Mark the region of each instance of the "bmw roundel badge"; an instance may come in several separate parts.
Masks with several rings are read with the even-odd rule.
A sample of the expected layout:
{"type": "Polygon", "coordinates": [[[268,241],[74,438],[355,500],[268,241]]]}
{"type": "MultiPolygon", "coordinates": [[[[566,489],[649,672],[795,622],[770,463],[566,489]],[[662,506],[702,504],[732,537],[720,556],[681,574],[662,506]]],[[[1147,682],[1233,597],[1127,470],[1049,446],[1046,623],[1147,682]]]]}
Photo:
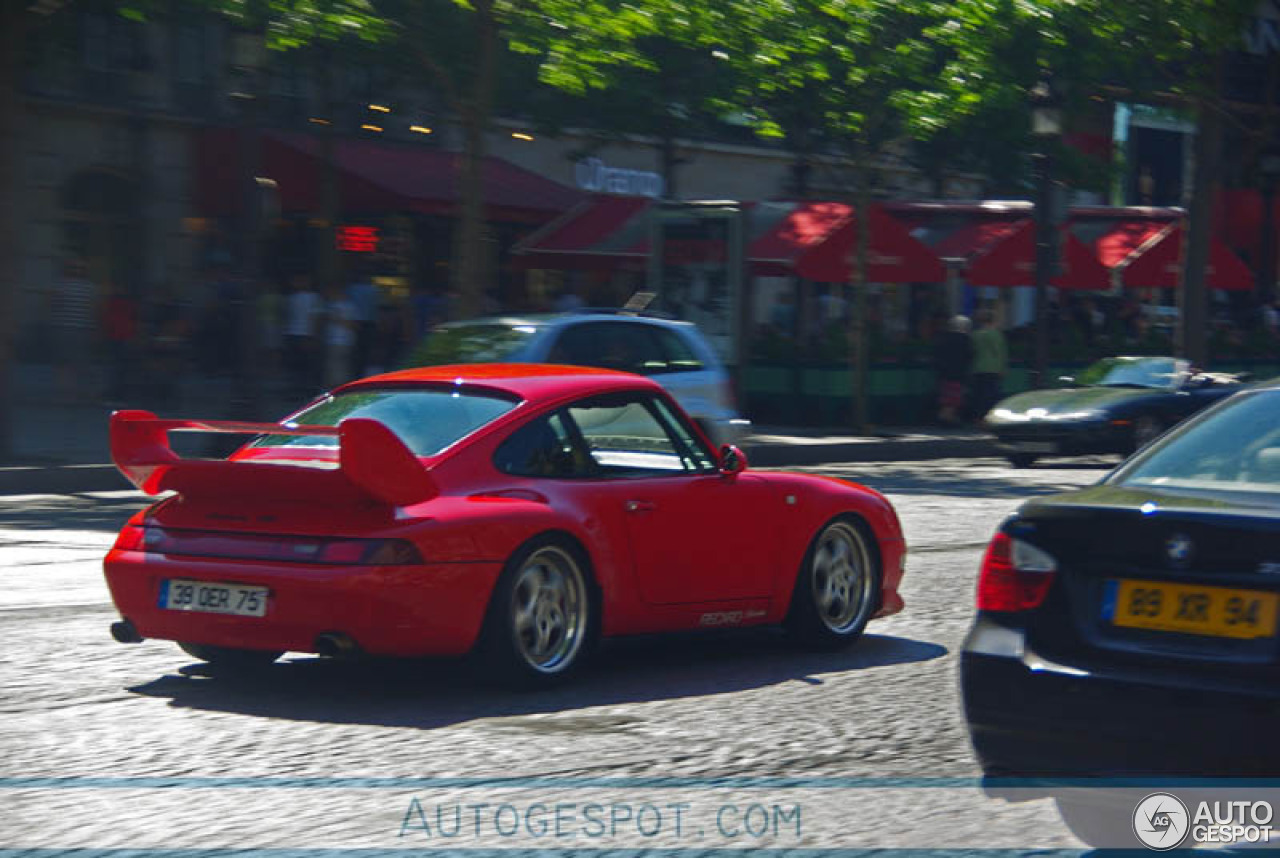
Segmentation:
{"type": "Polygon", "coordinates": [[[1190,562],[1193,552],[1193,541],[1183,533],[1172,534],[1165,543],[1165,552],[1167,557],[1172,565],[1179,568],[1184,567],[1190,562]]]}

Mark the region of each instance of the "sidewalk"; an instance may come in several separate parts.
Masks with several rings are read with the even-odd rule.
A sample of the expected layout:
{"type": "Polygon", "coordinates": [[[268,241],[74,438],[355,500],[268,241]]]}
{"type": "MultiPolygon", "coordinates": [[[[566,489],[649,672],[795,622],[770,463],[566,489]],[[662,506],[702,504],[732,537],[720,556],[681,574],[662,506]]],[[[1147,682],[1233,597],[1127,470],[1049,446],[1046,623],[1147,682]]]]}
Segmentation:
{"type": "MultiPolygon", "coordinates": [[[[108,421],[113,408],[101,402],[56,402],[51,394],[54,375],[48,366],[21,366],[12,403],[15,459],[0,463],[0,495],[126,490],[132,487],[111,464],[108,443],[108,421]]],[[[970,458],[996,455],[990,437],[971,429],[918,428],[886,428],[870,436],[830,435],[819,431],[760,426],[742,445],[751,466],[782,467],[838,462],[920,461],[941,458],[970,458]]],[[[225,379],[191,379],[178,400],[164,408],[149,408],[162,416],[216,419],[236,416],[230,413],[232,383],[225,379]]],[[[275,420],[303,403],[296,398],[278,394],[261,396],[258,419],[275,420]]],[[[146,407],[145,403],[125,402],[124,407],[146,407]]]]}

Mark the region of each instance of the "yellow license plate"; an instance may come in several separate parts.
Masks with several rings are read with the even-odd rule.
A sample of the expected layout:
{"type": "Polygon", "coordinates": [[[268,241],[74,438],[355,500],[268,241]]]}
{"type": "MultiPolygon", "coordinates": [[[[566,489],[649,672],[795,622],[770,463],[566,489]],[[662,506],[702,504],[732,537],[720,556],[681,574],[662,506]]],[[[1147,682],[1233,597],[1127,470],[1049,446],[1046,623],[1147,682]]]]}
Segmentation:
{"type": "Polygon", "coordinates": [[[1240,639],[1270,638],[1275,635],[1280,596],[1273,593],[1227,588],[1124,579],[1107,581],[1104,614],[1116,626],[1240,639]]]}

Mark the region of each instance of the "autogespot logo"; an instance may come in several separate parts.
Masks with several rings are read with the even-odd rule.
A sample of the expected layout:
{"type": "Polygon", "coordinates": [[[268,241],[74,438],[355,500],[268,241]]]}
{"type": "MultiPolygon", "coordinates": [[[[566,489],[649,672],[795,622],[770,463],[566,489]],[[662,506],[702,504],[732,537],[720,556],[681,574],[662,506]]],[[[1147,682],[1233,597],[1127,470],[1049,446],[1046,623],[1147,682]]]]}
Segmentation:
{"type": "Polygon", "coordinates": [[[1165,793],[1154,793],[1144,798],[1135,809],[1133,817],[1133,828],[1136,836],[1143,845],[1154,850],[1163,851],[1178,847],[1186,837],[1190,824],[1189,816],[1185,805],[1175,796],[1165,793]]]}

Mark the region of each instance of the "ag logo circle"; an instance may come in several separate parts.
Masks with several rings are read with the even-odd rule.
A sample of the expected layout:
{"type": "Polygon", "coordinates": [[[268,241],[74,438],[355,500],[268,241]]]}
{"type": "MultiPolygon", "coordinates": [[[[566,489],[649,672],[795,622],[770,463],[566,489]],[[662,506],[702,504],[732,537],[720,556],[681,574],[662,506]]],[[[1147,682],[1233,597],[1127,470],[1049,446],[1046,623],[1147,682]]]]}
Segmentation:
{"type": "Polygon", "coordinates": [[[1144,798],[1134,810],[1133,827],[1135,835],[1142,844],[1151,849],[1161,851],[1177,848],[1186,837],[1190,826],[1190,819],[1186,806],[1175,796],[1165,793],[1154,793],[1144,798]]]}

